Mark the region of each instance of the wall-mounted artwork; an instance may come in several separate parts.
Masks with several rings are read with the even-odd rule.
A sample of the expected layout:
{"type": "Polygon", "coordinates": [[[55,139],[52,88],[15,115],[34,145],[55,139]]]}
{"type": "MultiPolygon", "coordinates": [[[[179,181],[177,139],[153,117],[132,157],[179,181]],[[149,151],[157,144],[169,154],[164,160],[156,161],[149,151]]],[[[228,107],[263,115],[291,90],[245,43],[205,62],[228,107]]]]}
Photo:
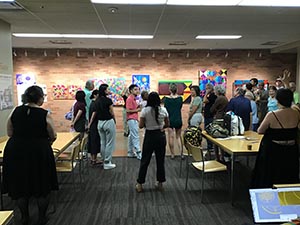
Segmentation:
{"type": "Polygon", "coordinates": [[[78,85],[69,85],[68,88],[68,99],[73,99],[74,101],[76,93],[76,92],[83,89],[82,88],[82,87],[78,85]]]}
{"type": "Polygon", "coordinates": [[[36,82],[35,75],[31,74],[16,74],[16,79],[17,91],[18,105],[22,105],[22,94],[24,94],[25,90],[29,87],[36,84],[36,82]]]}
{"type": "Polygon", "coordinates": [[[68,99],[68,87],[65,85],[53,85],[52,87],[53,99],[56,100],[63,100],[68,99]]]}
{"type": "MultiPolygon", "coordinates": [[[[234,95],[234,91],[237,87],[241,87],[245,88],[245,85],[248,83],[250,83],[250,80],[235,80],[232,87],[232,96],[234,95]]],[[[269,86],[268,80],[258,80],[258,83],[264,83],[264,87],[266,91],[268,88],[268,84],[269,86]]]]}
{"type": "Polygon", "coordinates": [[[180,94],[183,98],[183,103],[190,103],[191,101],[191,93],[190,88],[192,85],[192,81],[190,80],[162,80],[158,82],[158,92],[160,96],[161,99],[163,100],[163,99],[166,95],[170,95],[169,86],[171,83],[175,83],[177,86],[178,91],[177,92],[179,96],[180,94]]]}
{"type": "Polygon", "coordinates": [[[104,83],[108,84],[109,87],[112,94],[111,93],[110,97],[112,100],[114,105],[124,105],[124,103],[123,99],[121,95],[124,88],[126,87],[125,82],[125,78],[95,78],[94,80],[93,78],[95,88],[97,88],[98,89],[100,85],[104,83]]]}
{"type": "Polygon", "coordinates": [[[13,93],[12,80],[12,76],[9,74],[0,74],[0,111],[13,108],[13,93]]]}
{"type": "Polygon", "coordinates": [[[140,87],[140,91],[144,91],[144,90],[149,92],[150,90],[150,75],[132,75],[132,83],[138,85],[140,87]]]}
{"type": "Polygon", "coordinates": [[[200,96],[203,97],[204,97],[205,93],[206,92],[205,87],[207,83],[211,83],[213,86],[220,85],[224,86],[225,90],[226,89],[227,77],[227,71],[226,69],[223,69],[219,70],[200,70],[198,74],[200,91],[200,96]]]}

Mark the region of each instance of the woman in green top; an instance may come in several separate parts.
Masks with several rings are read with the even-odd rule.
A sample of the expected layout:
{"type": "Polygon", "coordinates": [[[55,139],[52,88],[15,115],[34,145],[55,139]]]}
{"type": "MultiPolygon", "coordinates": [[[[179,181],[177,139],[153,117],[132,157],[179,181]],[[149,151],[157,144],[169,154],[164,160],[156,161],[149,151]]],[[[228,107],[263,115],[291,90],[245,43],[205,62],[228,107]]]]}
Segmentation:
{"type": "Polygon", "coordinates": [[[193,99],[190,105],[189,110],[188,122],[189,126],[200,126],[200,125],[203,120],[202,113],[201,115],[202,109],[202,101],[200,97],[200,90],[199,86],[195,85],[194,84],[191,88],[191,95],[193,99]]]}
{"type": "Polygon", "coordinates": [[[171,96],[166,96],[165,100],[164,101],[164,105],[167,110],[169,115],[170,125],[168,129],[168,144],[170,149],[171,155],[171,159],[175,159],[174,148],[174,129],[175,131],[177,143],[179,146],[180,151],[182,152],[181,130],[182,124],[182,118],[181,114],[182,104],[183,102],[182,97],[177,94],[177,85],[173,83],[169,85],[170,95],[171,96]]]}

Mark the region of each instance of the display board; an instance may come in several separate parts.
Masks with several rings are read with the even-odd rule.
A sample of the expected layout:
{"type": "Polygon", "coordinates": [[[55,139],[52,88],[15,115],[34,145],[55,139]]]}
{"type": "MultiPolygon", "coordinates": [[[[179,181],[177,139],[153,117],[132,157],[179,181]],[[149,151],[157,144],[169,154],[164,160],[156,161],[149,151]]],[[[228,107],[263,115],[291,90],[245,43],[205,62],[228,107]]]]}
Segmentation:
{"type": "Polygon", "coordinates": [[[214,86],[218,85],[222,85],[225,89],[226,91],[227,77],[227,71],[226,69],[216,70],[211,70],[203,69],[205,70],[200,70],[198,73],[199,84],[200,92],[200,96],[203,97],[205,96],[206,90],[205,88],[206,84],[210,83],[214,86]]]}
{"type": "Polygon", "coordinates": [[[254,219],[256,223],[265,222],[283,222],[290,221],[300,216],[300,187],[296,187],[292,188],[267,189],[249,189],[254,219]]]}
{"type": "Polygon", "coordinates": [[[13,108],[13,95],[12,80],[12,76],[7,74],[0,74],[0,110],[4,110],[8,109],[13,108]]]}
{"type": "Polygon", "coordinates": [[[177,94],[182,96],[183,98],[183,103],[190,103],[191,101],[191,93],[190,88],[192,85],[192,81],[190,80],[162,80],[158,82],[158,92],[161,99],[163,100],[165,96],[170,95],[169,86],[170,84],[175,83],[177,86],[177,94]]]}

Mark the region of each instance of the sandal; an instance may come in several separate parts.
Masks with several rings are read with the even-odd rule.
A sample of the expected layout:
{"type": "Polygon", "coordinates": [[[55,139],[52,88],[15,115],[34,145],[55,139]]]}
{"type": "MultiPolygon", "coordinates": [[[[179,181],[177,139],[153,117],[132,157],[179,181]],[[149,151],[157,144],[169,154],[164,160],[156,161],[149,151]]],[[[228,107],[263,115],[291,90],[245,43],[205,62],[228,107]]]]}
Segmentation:
{"type": "Polygon", "coordinates": [[[142,184],[137,183],[135,186],[136,191],[139,193],[143,192],[143,189],[142,184]]]}

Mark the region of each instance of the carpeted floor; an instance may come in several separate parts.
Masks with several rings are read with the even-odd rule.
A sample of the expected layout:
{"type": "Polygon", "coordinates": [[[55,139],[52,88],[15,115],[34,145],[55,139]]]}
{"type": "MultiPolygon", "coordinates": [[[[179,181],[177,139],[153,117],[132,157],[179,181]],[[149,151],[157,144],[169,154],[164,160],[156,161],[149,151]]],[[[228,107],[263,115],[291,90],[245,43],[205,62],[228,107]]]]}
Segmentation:
{"type": "MultiPolygon", "coordinates": [[[[100,167],[88,167],[84,174],[84,180],[80,186],[78,178],[74,189],[70,175],[59,176],[60,184],[60,189],[57,193],[57,205],[56,210],[53,214],[53,202],[50,206],[49,211],[49,225],[55,224],[64,225],[94,225],[102,224],[105,225],[136,225],[146,224],[153,225],[175,225],[179,224],[190,225],[202,224],[217,225],[248,225],[253,224],[252,212],[247,188],[250,178],[250,172],[245,166],[245,159],[241,158],[241,161],[237,163],[236,169],[235,206],[231,206],[229,190],[229,174],[225,173],[220,174],[216,174],[214,183],[214,176],[209,175],[206,180],[203,203],[200,203],[201,185],[201,176],[192,169],[190,175],[188,190],[184,191],[185,183],[185,161],[183,161],[183,174],[179,178],[180,158],[176,156],[175,160],[171,160],[170,157],[166,157],[166,175],[165,192],[159,192],[154,190],[155,176],[155,158],[153,157],[149,168],[146,182],[143,193],[137,193],[134,188],[140,163],[137,159],[122,157],[115,157],[112,161],[118,165],[114,170],[105,171],[100,167]]],[[[14,209],[14,204],[8,197],[4,197],[4,201],[5,209],[14,209]]],[[[35,224],[35,219],[37,212],[34,200],[30,203],[33,207],[31,213],[32,219],[31,224],[35,224]]],[[[15,210],[14,224],[19,224],[20,216],[18,210],[15,210]]]]}

